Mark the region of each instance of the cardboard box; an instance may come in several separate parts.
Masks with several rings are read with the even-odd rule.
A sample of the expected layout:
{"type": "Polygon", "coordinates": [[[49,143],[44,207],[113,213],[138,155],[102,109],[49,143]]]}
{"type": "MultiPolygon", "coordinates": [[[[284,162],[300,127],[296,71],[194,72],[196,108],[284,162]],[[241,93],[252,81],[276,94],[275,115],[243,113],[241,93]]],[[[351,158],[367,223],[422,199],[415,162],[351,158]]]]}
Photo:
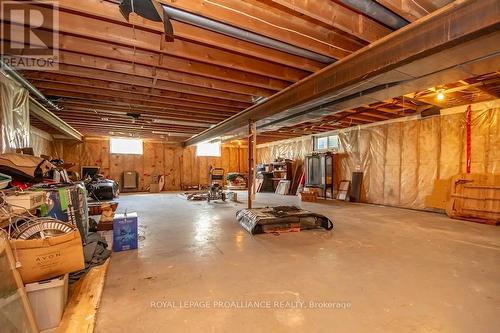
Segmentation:
{"type": "Polygon", "coordinates": [[[153,174],[152,179],[150,186],[150,192],[153,193],[158,193],[162,191],[164,186],[164,175],[154,175],[153,174]]]}
{"type": "Polygon", "coordinates": [[[44,202],[45,197],[44,193],[40,192],[28,191],[23,192],[19,192],[14,195],[6,195],[5,199],[7,203],[14,206],[13,208],[15,212],[24,212],[28,210],[34,209],[41,206],[44,202]]]}
{"type": "Polygon", "coordinates": [[[11,245],[14,255],[21,265],[18,269],[24,283],[29,283],[52,278],[72,272],[80,270],[84,268],[84,260],[82,242],[78,229],[66,234],[42,239],[23,240],[15,239],[11,240],[11,245]]]}
{"type": "Polygon", "coordinates": [[[301,201],[306,202],[317,202],[317,194],[314,192],[302,192],[300,193],[301,201]]]}
{"type": "Polygon", "coordinates": [[[231,201],[236,202],[238,201],[237,196],[237,192],[227,192],[226,195],[227,199],[231,201]]]}
{"type": "Polygon", "coordinates": [[[138,218],[137,213],[133,212],[134,213],[122,214],[115,214],[113,221],[113,251],[116,252],[128,250],[137,249],[138,247],[138,218]]]}

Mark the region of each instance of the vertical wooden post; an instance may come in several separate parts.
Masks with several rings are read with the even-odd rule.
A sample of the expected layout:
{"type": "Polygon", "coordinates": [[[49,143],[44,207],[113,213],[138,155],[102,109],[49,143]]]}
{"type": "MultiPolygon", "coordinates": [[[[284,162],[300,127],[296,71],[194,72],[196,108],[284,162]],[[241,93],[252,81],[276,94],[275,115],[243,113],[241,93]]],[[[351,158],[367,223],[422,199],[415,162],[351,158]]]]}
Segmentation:
{"type": "Polygon", "coordinates": [[[256,135],[256,124],[251,120],[249,121],[248,144],[248,202],[248,209],[252,209],[252,202],[254,199],[255,191],[254,186],[255,188],[255,173],[256,169],[255,165],[256,135]]]}
{"type": "Polygon", "coordinates": [[[255,200],[256,188],[256,181],[255,183],[256,177],[256,161],[257,155],[256,153],[257,137],[256,123],[254,122],[252,126],[253,126],[253,130],[252,128],[253,134],[253,162],[252,166],[253,174],[253,179],[252,194],[252,200],[255,200]]]}

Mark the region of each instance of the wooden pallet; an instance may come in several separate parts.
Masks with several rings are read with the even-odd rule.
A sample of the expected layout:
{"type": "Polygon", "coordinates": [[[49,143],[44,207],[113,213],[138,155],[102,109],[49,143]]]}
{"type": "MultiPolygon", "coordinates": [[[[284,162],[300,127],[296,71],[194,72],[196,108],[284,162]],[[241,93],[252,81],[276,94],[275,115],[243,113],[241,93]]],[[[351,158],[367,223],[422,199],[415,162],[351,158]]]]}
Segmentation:
{"type": "Polygon", "coordinates": [[[446,212],[449,217],[453,218],[494,225],[500,224],[500,175],[496,174],[463,174],[452,177],[451,183],[450,198],[447,204],[446,212]]]}
{"type": "Polygon", "coordinates": [[[101,299],[106,274],[110,259],[109,257],[104,264],[93,268],[82,278],[77,282],[70,299],[66,307],[61,321],[55,333],[92,333],[94,330],[97,310],[101,299]]]}

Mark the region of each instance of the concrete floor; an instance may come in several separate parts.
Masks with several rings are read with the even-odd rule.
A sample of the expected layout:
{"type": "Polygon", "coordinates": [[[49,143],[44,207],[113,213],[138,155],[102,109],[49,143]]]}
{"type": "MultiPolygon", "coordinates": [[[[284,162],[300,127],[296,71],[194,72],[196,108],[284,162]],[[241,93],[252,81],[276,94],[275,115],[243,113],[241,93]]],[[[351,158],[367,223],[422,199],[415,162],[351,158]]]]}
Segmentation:
{"type": "MultiPolygon", "coordinates": [[[[96,332],[372,332],[498,332],[500,325],[500,228],[481,224],[451,220],[444,215],[378,206],[335,202],[303,203],[302,207],[328,216],[336,223],[332,232],[320,230],[286,234],[251,236],[235,222],[235,212],[245,204],[189,202],[169,193],[130,195],[120,197],[119,210],[137,211],[140,217],[140,248],[136,251],[113,253],[98,314],[96,332]]],[[[260,205],[301,203],[294,197],[259,194],[257,200],[260,205]]]]}

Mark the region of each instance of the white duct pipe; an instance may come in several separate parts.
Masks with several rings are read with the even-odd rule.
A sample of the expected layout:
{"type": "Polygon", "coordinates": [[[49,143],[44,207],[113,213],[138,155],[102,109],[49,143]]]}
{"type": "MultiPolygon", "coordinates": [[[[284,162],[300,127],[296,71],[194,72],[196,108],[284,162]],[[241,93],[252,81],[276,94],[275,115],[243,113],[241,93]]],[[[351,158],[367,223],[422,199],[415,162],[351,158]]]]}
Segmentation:
{"type": "Polygon", "coordinates": [[[397,15],[378,3],[371,0],[340,0],[341,3],[358,11],[396,30],[405,26],[409,23],[404,19],[397,15]]]}
{"type": "Polygon", "coordinates": [[[57,111],[61,111],[60,107],[59,107],[51,101],[46,98],[41,92],[15,70],[8,65],[2,60],[0,59],[1,68],[3,72],[10,76],[29,91],[32,94],[45,103],[49,106],[57,111]]]}
{"type": "Polygon", "coordinates": [[[172,7],[166,5],[162,5],[164,10],[164,16],[168,16],[168,18],[179,21],[233,37],[250,42],[309,59],[325,63],[333,63],[335,59],[301,48],[261,35],[251,32],[223,23],[194,14],[172,7]]]}

